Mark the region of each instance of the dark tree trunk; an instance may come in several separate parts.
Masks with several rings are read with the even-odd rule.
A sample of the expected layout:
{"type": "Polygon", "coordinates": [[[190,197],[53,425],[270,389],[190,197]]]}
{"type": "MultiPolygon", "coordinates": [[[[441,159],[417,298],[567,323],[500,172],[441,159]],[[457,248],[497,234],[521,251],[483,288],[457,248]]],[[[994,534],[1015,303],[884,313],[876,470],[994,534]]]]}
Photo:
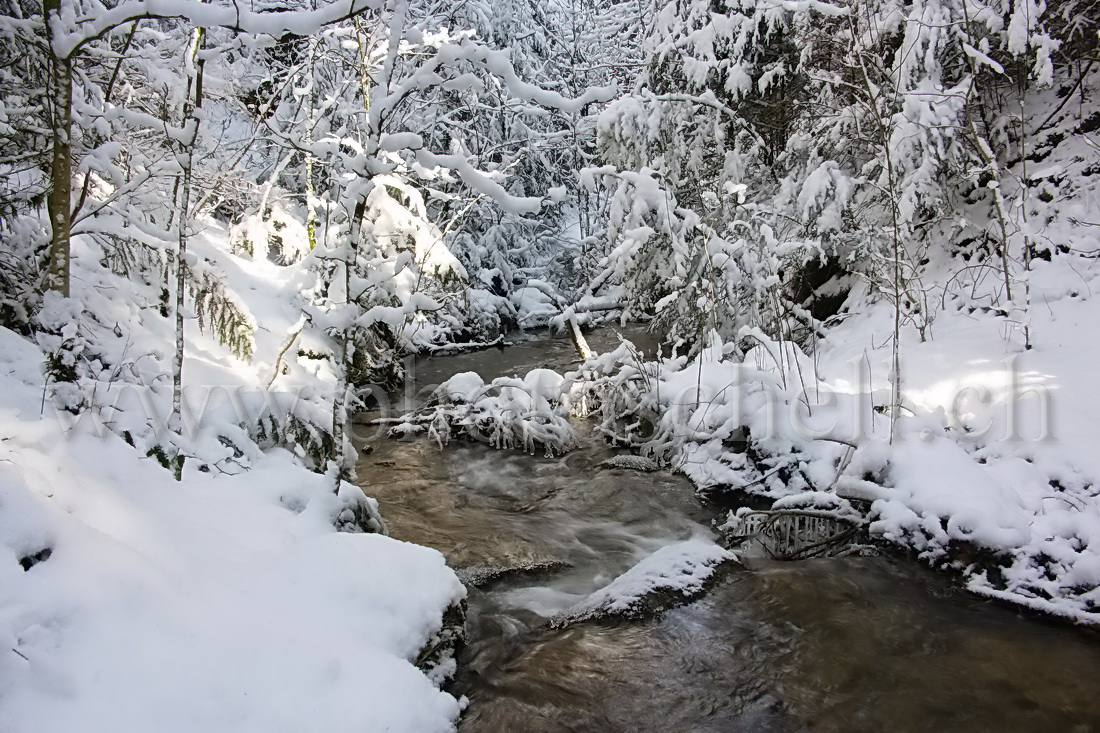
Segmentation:
{"type": "Polygon", "coordinates": [[[45,23],[47,40],[51,47],[48,94],[50,95],[52,151],[51,166],[51,186],[46,205],[51,227],[47,287],[65,297],[69,297],[70,267],[72,151],[71,141],[72,123],[72,58],[60,58],[52,53],[53,30],[51,21],[60,11],[60,0],[43,0],[43,18],[45,23]]]}

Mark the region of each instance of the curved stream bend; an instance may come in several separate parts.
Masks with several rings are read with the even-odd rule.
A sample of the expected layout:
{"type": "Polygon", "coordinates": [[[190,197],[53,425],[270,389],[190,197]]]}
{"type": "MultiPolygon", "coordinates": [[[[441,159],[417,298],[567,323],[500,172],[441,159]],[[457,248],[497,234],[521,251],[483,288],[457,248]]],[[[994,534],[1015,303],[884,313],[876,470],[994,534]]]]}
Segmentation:
{"type": "MultiPolygon", "coordinates": [[[[662,546],[711,531],[714,513],[699,503],[682,477],[599,467],[613,453],[581,423],[582,448],[559,459],[543,459],[475,444],[457,444],[442,450],[426,440],[396,441],[375,435],[358,468],[368,494],[377,497],[393,536],[440,549],[470,586],[467,648],[462,651],[453,690],[471,700],[460,730],[492,733],[556,731],[974,731],[1100,730],[1100,707],[1095,705],[1096,680],[1100,678],[1100,644],[1095,634],[1031,619],[953,591],[940,576],[908,562],[887,558],[836,558],[787,563],[756,561],[750,571],[731,572],[703,599],[642,622],[589,622],[554,631],[546,623],[662,546]]],[[[544,366],[564,371],[576,354],[565,336],[476,354],[429,359],[416,369],[419,385],[436,383],[457,372],[478,371],[485,379],[544,366]]]]}

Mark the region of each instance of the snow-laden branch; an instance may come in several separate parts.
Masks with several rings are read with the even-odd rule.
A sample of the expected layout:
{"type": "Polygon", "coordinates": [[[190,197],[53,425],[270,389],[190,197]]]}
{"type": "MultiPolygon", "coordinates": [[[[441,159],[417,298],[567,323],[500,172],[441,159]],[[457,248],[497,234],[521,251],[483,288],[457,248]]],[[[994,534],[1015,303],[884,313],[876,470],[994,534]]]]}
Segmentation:
{"type": "Polygon", "coordinates": [[[811,10],[816,11],[824,15],[832,17],[837,17],[849,15],[851,11],[849,7],[841,7],[817,0],[769,0],[769,4],[794,12],[805,12],[811,10]]]}
{"type": "Polygon", "coordinates": [[[567,113],[575,113],[581,111],[588,104],[610,101],[617,96],[618,91],[615,85],[590,88],[579,96],[571,99],[551,90],[542,88],[524,81],[516,74],[509,51],[491,49],[479,44],[449,44],[438,51],[444,63],[449,63],[464,60],[489,72],[503,82],[512,97],[567,113]]]}
{"type": "Polygon", "coordinates": [[[68,58],[85,44],[124,24],[143,19],[183,19],[198,27],[222,27],[243,32],[280,36],[289,32],[304,37],[318,32],[323,26],[348,19],[369,10],[380,10],[383,5],[382,0],[338,0],[314,10],[292,10],[264,13],[246,9],[239,2],[223,3],[209,3],[198,0],[126,0],[110,8],[99,6],[95,11],[78,18],[51,16],[54,27],[52,47],[57,58],[68,58]]]}
{"type": "Polygon", "coordinates": [[[416,152],[417,162],[426,168],[442,167],[455,171],[466,185],[475,191],[491,198],[507,212],[519,215],[536,213],[542,208],[543,199],[534,197],[519,197],[508,193],[504,186],[485,173],[476,169],[463,155],[438,155],[422,149],[416,152]]]}

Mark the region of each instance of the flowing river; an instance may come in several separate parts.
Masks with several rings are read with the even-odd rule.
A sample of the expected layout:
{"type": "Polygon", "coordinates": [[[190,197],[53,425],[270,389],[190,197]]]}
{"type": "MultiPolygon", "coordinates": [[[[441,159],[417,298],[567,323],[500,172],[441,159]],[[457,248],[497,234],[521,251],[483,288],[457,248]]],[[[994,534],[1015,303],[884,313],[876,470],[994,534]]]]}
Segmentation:
{"type": "MultiPolygon", "coordinates": [[[[662,546],[699,535],[711,536],[720,511],[700,504],[686,479],[666,472],[644,473],[599,466],[614,452],[580,420],[581,448],[552,460],[465,442],[441,449],[425,439],[389,440],[378,430],[361,427],[360,482],[377,499],[393,537],[438,548],[469,585],[468,641],[451,691],[470,700],[459,730],[469,733],[803,731],[1100,731],[1100,633],[1023,614],[952,589],[947,579],[907,559],[887,556],[782,562],[757,560],[728,574],[702,599],[644,621],[587,622],[556,631],[545,623],[662,546]]],[[[543,366],[566,372],[577,359],[569,338],[542,337],[500,349],[422,360],[415,369],[415,389],[437,383],[458,372],[476,371],[486,380],[543,366]]],[[[618,342],[607,329],[589,340],[598,352],[618,342]]]]}

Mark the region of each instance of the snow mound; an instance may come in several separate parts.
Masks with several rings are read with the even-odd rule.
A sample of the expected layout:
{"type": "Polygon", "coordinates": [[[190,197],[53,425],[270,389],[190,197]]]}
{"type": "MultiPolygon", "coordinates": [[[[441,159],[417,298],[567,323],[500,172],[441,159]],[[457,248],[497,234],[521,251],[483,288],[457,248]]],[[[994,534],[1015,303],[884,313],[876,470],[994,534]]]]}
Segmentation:
{"type": "Polygon", "coordinates": [[[588,596],[585,600],[552,619],[551,626],[559,628],[583,621],[605,617],[639,618],[694,599],[705,590],[708,582],[720,567],[737,559],[735,554],[706,538],[694,538],[689,540],[665,546],[646,557],[606,586],[588,596]]]}
{"type": "Polygon", "coordinates": [[[333,525],[348,508],[370,503],[357,488],[345,483],[335,495],[330,478],[309,472],[288,452],[278,448],[254,456],[251,470],[235,475],[187,470],[182,481],[115,435],[66,434],[47,401],[43,418],[41,354],[8,330],[0,332],[0,572],[0,730],[24,733],[150,731],[161,733],[280,731],[450,731],[459,712],[458,701],[438,689],[415,664],[426,643],[441,632],[444,613],[460,602],[466,592],[438,552],[375,534],[337,532],[333,525]]]}

